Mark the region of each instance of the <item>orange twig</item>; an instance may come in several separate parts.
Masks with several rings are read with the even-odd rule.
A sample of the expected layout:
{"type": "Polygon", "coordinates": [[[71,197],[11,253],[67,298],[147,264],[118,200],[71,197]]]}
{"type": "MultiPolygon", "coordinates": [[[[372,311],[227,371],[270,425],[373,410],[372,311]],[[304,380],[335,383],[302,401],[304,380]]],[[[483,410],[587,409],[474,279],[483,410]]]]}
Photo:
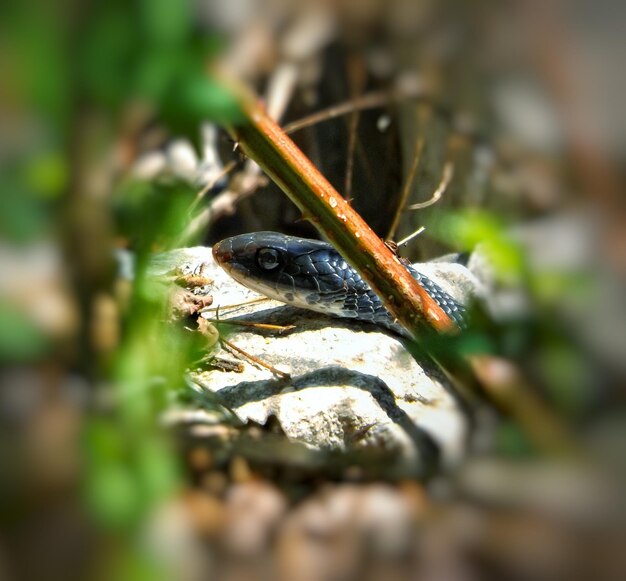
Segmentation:
{"type": "Polygon", "coordinates": [[[239,92],[239,102],[243,112],[243,119],[228,129],[239,143],[243,151],[261,166],[302,211],[304,218],[310,220],[336,247],[339,251],[356,269],[383,301],[388,309],[407,330],[416,336],[422,319],[439,331],[452,331],[456,329],[454,323],[412,276],[382,241],[334,188],[277,124],[272,120],[251,96],[239,92]]]}

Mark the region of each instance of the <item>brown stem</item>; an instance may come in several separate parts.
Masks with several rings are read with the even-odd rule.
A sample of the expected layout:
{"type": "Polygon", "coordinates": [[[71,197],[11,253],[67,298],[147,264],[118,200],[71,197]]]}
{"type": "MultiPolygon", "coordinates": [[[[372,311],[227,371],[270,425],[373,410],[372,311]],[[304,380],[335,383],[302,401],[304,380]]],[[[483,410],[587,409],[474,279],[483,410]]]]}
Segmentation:
{"type": "Polygon", "coordinates": [[[243,112],[242,120],[228,129],[244,152],[261,166],[301,210],[305,218],[309,220],[334,244],[337,249],[357,270],[381,299],[396,319],[415,336],[423,319],[439,331],[453,331],[456,327],[448,316],[410,274],[383,242],[321,174],[312,163],[252,97],[238,90],[238,99],[243,112]]]}

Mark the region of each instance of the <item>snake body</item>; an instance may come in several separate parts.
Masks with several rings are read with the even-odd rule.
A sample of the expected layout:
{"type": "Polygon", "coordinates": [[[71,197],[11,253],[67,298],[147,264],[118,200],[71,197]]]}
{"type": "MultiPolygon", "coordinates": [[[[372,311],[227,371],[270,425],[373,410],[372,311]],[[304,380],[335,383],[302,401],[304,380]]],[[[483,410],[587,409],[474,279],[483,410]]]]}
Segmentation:
{"type": "MultiPolygon", "coordinates": [[[[397,323],[379,298],[353,267],[349,265],[337,250],[330,244],[320,241],[293,237],[274,232],[257,232],[224,239],[213,247],[213,255],[216,261],[234,279],[249,288],[271,298],[299,307],[338,317],[351,318],[383,326],[406,336],[406,331],[397,323]]],[[[433,281],[409,265],[405,265],[410,273],[428,293],[448,316],[462,329],[465,325],[465,308],[433,281]]]]}

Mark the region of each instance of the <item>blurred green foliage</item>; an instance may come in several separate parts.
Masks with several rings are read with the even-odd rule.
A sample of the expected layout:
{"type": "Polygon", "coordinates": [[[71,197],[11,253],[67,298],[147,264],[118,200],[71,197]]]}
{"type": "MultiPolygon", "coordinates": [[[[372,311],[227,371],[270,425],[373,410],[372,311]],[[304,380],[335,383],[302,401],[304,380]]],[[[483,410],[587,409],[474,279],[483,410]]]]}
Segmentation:
{"type": "Polygon", "coordinates": [[[40,238],[50,231],[51,219],[47,205],[37,194],[34,189],[29,188],[25,182],[20,180],[8,169],[0,186],[0,235],[5,241],[9,241],[14,244],[24,244],[40,238]]]}
{"type": "Polygon", "coordinates": [[[179,480],[179,468],[169,443],[164,437],[146,437],[146,431],[138,428],[128,433],[120,423],[94,418],[88,425],[85,435],[85,449],[89,462],[85,480],[85,497],[89,507],[100,525],[111,531],[131,530],[156,508],[171,497],[177,488],[179,480]]]}
{"type": "Polygon", "coordinates": [[[76,126],[88,120],[106,120],[112,130],[110,136],[102,135],[102,139],[110,140],[131,107],[140,106],[195,141],[199,124],[208,119],[226,121],[238,118],[240,112],[230,94],[208,73],[211,60],[224,43],[210,31],[198,29],[193,1],[147,0],[57,4],[31,0],[18,3],[4,3],[0,11],[0,65],[3,71],[1,98],[6,117],[15,119],[15,125],[6,126],[0,155],[3,177],[0,193],[0,234],[13,242],[25,242],[46,234],[57,209],[59,201],[76,169],[71,152],[76,126]]]}
{"type": "Polygon", "coordinates": [[[0,301],[0,363],[28,361],[45,354],[50,344],[37,326],[31,322],[27,315],[17,310],[7,303],[0,301]]]}
{"type": "Polygon", "coordinates": [[[194,216],[189,210],[197,192],[188,184],[181,181],[176,181],[165,183],[131,180],[118,186],[113,195],[113,203],[118,233],[128,240],[131,246],[141,257],[148,252],[156,250],[167,250],[197,241],[181,239],[186,226],[194,216]]]}
{"type": "Polygon", "coordinates": [[[508,282],[519,282],[521,277],[525,270],[525,264],[524,255],[520,246],[510,236],[507,223],[494,213],[476,208],[454,212],[446,212],[442,214],[433,226],[432,232],[435,237],[445,242],[452,247],[465,251],[473,251],[478,245],[493,266],[496,276],[508,282]]]}
{"type": "MultiPolygon", "coordinates": [[[[140,109],[145,120],[154,119],[195,141],[200,123],[211,119],[223,122],[238,118],[239,111],[229,92],[210,76],[211,61],[223,45],[223,40],[199,25],[194,2],[161,0],[50,3],[34,0],[3,4],[0,10],[0,65],[4,73],[0,95],[5,119],[15,119],[1,139],[0,236],[9,246],[37,241],[63,248],[69,219],[82,220],[77,203],[93,194],[86,191],[93,171],[108,166],[130,114],[140,109]]],[[[82,362],[98,380],[92,386],[109,403],[105,414],[101,409],[87,417],[84,430],[83,498],[99,530],[125,540],[108,556],[110,578],[159,578],[156,556],[142,552],[141,525],[178,491],[181,483],[180,459],[158,423],[159,415],[183,388],[185,371],[206,345],[183,328],[168,321],[170,286],[153,282],[148,271],[150,252],[171,248],[182,243],[181,234],[190,220],[189,207],[197,192],[182,182],[150,183],[107,175],[111,181],[103,203],[96,208],[103,223],[113,222],[115,232],[129,242],[137,263],[130,306],[121,319],[122,339],[115,352],[99,361],[82,362]]],[[[46,353],[49,344],[38,328],[9,304],[0,303],[0,360],[13,361],[31,360],[46,353]]],[[[99,247],[104,239],[90,240],[88,227],[82,245],[109,257],[113,255],[113,237],[108,248],[99,247]]],[[[83,249],[65,246],[70,263],[81,264],[71,254],[83,249]]],[[[79,300],[88,305],[94,298],[86,295],[79,300]]],[[[80,321],[86,329],[92,321],[80,321]]],[[[83,284],[77,294],[90,287],[83,284]]]]}
{"type": "Polygon", "coordinates": [[[537,455],[537,451],[530,440],[528,436],[520,426],[513,422],[508,420],[503,420],[498,426],[496,431],[494,448],[496,452],[510,458],[525,458],[532,457],[537,455]]]}
{"type": "MultiPolygon", "coordinates": [[[[531,267],[522,247],[511,234],[511,225],[494,212],[476,208],[442,214],[434,224],[431,233],[439,240],[460,251],[472,251],[479,248],[492,268],[497,284],[526,294],[529,309],[513,318],[495,322],[479,309],[475,309],[471,329],[445,346],[436,336],[431,341],[436,352],[443,354],[447,348],[454,348],[460,355],[496,354],[519,363],[520,368],[532,374],[532,385],[565,417],[574,420],[584,414],[594,396],[596,385],[592,363],[572,340],[567,324],[560,316],[560,307],[564,304],[592,304],[595,290],[591,273],[569,268],[554,269],[531,267]]],[[[515,455],[532,449],[522,432],[513,425],[503,424],[498,446],[503,453],[515,455]]]]}

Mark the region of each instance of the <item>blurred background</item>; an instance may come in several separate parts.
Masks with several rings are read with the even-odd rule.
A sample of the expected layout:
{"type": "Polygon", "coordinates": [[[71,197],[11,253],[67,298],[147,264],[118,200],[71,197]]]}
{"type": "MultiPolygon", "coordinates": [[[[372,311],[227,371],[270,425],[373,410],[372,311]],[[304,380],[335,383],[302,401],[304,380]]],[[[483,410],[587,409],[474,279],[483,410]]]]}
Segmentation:
{"type": "MultiPolygon", "coordinates": [[[[0,577],[8,579],[587,579],[614,579],[626,573],[623,483],[626,454],[626,212],[623,194],[626,122],[623,110],[626,6],[618,1],[302,0],[151,0],[94,2],[25,0],[0,7],[0,397],[0,577]],[[318,236],[278,188],[238,152],[223,126],[238,122],[238,110],[223,82],[232,78],[254,89],[267,109],[380,236],[398,240],[424,225],[426,231],[403,252],[415,261],[483,246],[494,266],[494,291],[501,315],[497,325],[480,331],[479,344],[508,362],[568,436],[568,452],[538,446],[531,434],[551,429],[530,414],[521,423],[485,401],[472,420],[475,434],[460,467],[427,480],[369,478],[365,469],[329,473],[255,461],[231,446],[233,425],[207,433],[190,430],[188,418],[165,422],[179,406],[210,411],[218,406],[189,392],[185,374],[211,346],[205,336],[190,335],[172,313],[169,286],[148,276],[152,254],[195,244],[210,245],[228,235],[259,230],[318,236]]],[[[508,368],[483,370],[488,382],[497,383],[508,368]]]]}

